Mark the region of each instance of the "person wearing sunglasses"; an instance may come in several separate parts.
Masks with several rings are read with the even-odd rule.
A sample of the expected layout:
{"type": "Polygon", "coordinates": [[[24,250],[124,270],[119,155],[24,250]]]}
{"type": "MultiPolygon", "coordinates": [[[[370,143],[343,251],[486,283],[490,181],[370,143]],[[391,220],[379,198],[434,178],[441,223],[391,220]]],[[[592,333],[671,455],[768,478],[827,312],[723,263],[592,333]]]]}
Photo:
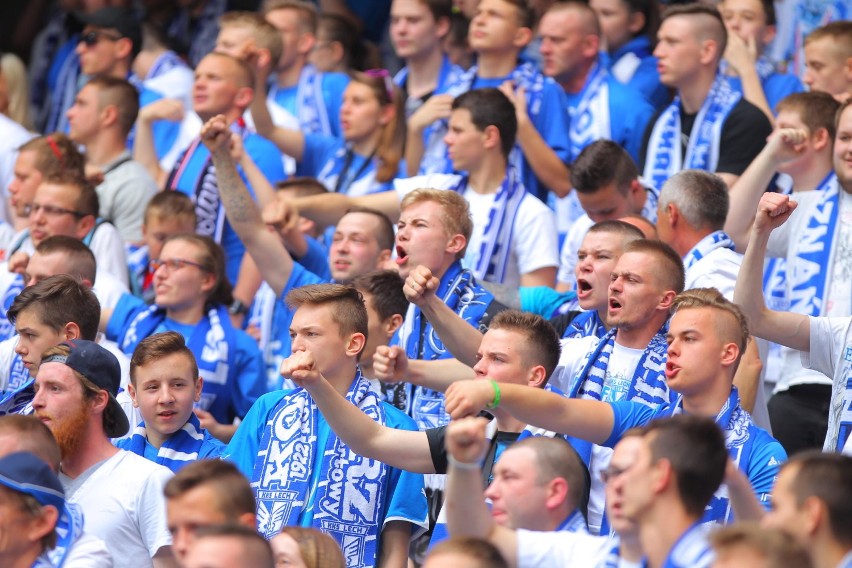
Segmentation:
{"type": "MultiPolygon", "coordinates": [[[[353,73],[351,81],[344,92],[340,113],[342,137],[338,138],[316,134],[306,134],[299,130],[274,127],[263,99],[255,98],[250,108],[259,134],[274,142],[282,152],[294,158],[297,162],[296,175],[315,177],[332,192],[355,196],[391,190],[394,179],[401,175],[402,150],[405,139],[404,99],[386,69],[373,69],[363,73],[353,73]]],[[[258,68],[256,75],[256,88],[266,84],[269,68],[258,68]]]]}
{"type": "Polygon", "coordinates": [[[227,308],[233,301],[231,285],[225,274],[225,259],[223,249],[207,236],[187,234],[171,237],[164,243],[158,258],[151,260],[155,293],[154,305],[149,306],[142,300],[128,293],[122,296],[113,310],[102,309],[101,328],[129,356],[140,341],[153,334],[168,331],[180,333],[195,356],[204,385],[196,410],[202,425],[216,437],[228,441],[235,428],[231,425],[236,417],[242,418],[257,398],[266,392],[261,354],[255,340],[231,324],[227,308]]]}

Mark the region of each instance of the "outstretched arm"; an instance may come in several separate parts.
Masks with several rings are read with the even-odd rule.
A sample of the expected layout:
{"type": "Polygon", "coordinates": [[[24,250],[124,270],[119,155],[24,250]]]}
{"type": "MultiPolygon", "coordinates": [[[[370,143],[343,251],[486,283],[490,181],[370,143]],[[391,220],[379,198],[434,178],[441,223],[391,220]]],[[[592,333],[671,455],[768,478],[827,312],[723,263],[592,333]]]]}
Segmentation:
{"type": "Polygon", "coordinates": [[[751,234],[749,245],[744,256],[734,293],[734,299],[748,319],[751,332],[756,336],[802,351],[810,351],[810,327],[808,317],[804,315],[770,310],[766,305],[762,289],[764,259],[767,245],[771,231],[785,222],[793,212],[797,204],[787,196],[774,193],[766,193],[761,197],[751,234]]]}
{"type": "Polygon", "coordinates": [[[257,133],[271,141],[285,154],[294,158],[297,162],[301,160],[304,154],[305,138],[302,132],[277,126],[273,122],[267,106],[266,89],[266,82],[269,76],[271,65],[271,61],[255,58],[255,93],[258,95],[253,98],[249,108],[257,133]]]}
{"type": "Polygon", "coordinates": [[[183,119],[184,111],[182,103],[176,99],[161,99],[147,105],[139,110],[136,125],[136,131],[133,150],[133,158],[142,165],[155,181],[161,190],[166,184],[168,172],[161,169],[156,153],[153,132],[153,122],[160,120],[179,121],[183,119]]]}
{"type": "Polygon", "coordinates": [[[356,197],[351,197],[337,193],[330,193],[293,199],[293,202],[302,216],[322,226],[333,226],[346,214],[347,210],[353,207],[365,207],[377,210],[388,216],[393,223],[399,219],[399,199],[396,191],[388,191],[379,193],[356,197]]]}
{"type": "Polygon", "coordinates": [[[280,370],[283,377],[290,378],[309,392],[329,425],[342,441],[358,454],[371,459],[376,459],[396,468],[419,473],[435,473],[426,432],[394,429],[379,424],[343,397],[317,370],[313,354],[309,352],[296,352],[282,362],[280,370]]]}
{"type": "Polygon", "coordinates": [[[401,346],[378,346],[373,356],[373,372],[379,380],[395,383],[404,381],[416,385],[443,392],[452,384],[457,381],[473,379],[475,375],[471,367],[454,358],[434,360],[409,360],[401,346]]]}
{"type": "MultiPolygon", "coordinates": [[[[611,405],[599,401],[570,399],[555,393],[524,385],[499,383],[500,398],[498,406],[520,421],[533,426],[583,439],[601,445],[611,436],[614,425],[614,414],[611,405]]],[[[480,379],[469,381],[463,381],[455,383],[449,387],[445,395],[445,407],[453,419],[474,416],[494,401],[497,393],[491,381],[480,379]]]]}

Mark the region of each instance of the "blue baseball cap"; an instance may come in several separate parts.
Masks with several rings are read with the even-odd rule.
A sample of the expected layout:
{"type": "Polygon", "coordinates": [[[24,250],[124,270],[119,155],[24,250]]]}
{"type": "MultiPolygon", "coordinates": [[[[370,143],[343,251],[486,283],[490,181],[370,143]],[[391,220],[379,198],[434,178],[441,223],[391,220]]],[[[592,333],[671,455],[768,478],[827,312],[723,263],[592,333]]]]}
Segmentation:
{"type": "Polygon", "coordinates": [[[53,505],[60,513],[63,509],[65,502],[64,490],[57,476],[46,463],[30,452],[14,452],[0,459],[0,484],[18,492],[33,496],[41,505],[53,505]]]}

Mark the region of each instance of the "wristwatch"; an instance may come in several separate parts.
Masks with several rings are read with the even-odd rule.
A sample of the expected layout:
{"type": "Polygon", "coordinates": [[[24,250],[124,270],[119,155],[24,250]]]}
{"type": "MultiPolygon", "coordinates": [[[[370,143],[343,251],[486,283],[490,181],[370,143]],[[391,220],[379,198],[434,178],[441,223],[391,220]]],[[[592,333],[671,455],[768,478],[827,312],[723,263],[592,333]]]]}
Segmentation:
{"type": "Polygon", "coordinates": [[[228,313],[231,315],[243,315],[247,314],[249,310],[249,306],[238,299],[234,299],[234,300],[228,308],[228,313]]]}

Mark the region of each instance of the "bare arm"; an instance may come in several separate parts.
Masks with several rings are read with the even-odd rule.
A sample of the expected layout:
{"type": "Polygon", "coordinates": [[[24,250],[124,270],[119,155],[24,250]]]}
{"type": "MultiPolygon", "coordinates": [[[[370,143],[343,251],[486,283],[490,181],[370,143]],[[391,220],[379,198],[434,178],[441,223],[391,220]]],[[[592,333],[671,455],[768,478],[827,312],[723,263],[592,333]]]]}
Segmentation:
{"type": "Polygon", "coordinates": [[[774,125],[775,117],[768,102],[756,68],[756,63],[758,55],[756,41],[753,37],[745,41],[735,33],[729,33],[725,54],[725,58],[741,79],[743,94],[747,101],[759,108],[774,125]]]}
{"type": "Polygon", "coordinates": [[[386,523],[383,528],[381,534],[381,544],[380,557],[377,565],[380,568],[406,568],[408,565],[408,557],[409,545],[411,538],[411,525],[408,521],[394,520],[386,523]]]}
{"type": "Polygon", "coordinates": [[[452,95],[440,94],[431,97],[410,116],[407,122],[407,132],[405,154],[407,173],[409,177],[417,175],[425,150],[423,136],[425,129],[437,121],[449,118],[453,99],[452,95]]]}
{"type": "MultiPolygon", "coordinates": [[[[502,395],[498,406],[520,421],[533,426],[583,439],[598,444],[605,442],[611,435],[614,425],[614,414],[610,404],[589,400],[569,399],[555,393],[524,385],[502,383],[498,386],[502,395]]],[[[475,415],[495,399],[495,389],[490,381],[478,379],[471,381],[461,381],[450,386],[445,395],[445,405],[448,412],[454,419],[475,415]]]]}
{"type": "Polygon", "coordinates": [[[388,191],[374,194],[356,197],[350,197],[337,193],[332,193],[298,198],[292,201],[302,216],[324,226],[335,225],[349,208],[357,206],[372,208],[382,212],[390,218],[393,223],[399,219],[399,199],[396,191],[388,191]]]}
{"type": "Polygon", "coordinates": [[[266,82],[269,75],[270,65],[255,64],[255,95],[249,107],[257,133],[274,143],[283,153],[293,158],[300,162],[304,154],[305,137],[302,132],[277,126],[273,122],[267,106],[266,89],[266,82]]]}
{"type": "Polygon", "coordinates": [[[753,413],[755,403],[760,382],[760,377],[763,367],[758,350],[756,342],[754,338],[750,338],[742,357],[733,380],[734,385],[737,387],[739,393],[741,406],[750,413],[753,413]]]}
{"type": "Polygon", "coordinates": [[[459,381],[473,379],[475,375],[471,367],[453,358],[436,360],[409,360],[402,349],[398,346],[378,346],[373,356],[373,371],[378,379],[392,383],[405,382],[444,392],[453,383],[459,381]]]}
{"type": "Polygon", "coordinates": [[[552,288],[556,285],[557,266],[551,266],[549,267],[543,267],[521,275],[520,280],[520,286],[529,287],[543,286],[552,288]]]}
{"type": "Polygon", "coordinates": [[[136,127],[133,150],[133,158],[142,165],[155,181],[160,189],[164,187],[167,180],[168,173],[160,168],[154,143],[153,130],[153,123],[158,120],[181,121],[184,115],[183,103],[176,99],[162,99],[147,105],[139,110],[136,127]]]}
{"type": "Polygon", "coordinates": [[[787,196],[773,193],[767,193],[761,198],[748,247],[745,253],[734,293],[734,299],[748,319],[750,328],[753,335],[802,351],[810,351],[810,327],[808,317],[804,315],[770,310],[765,303],[761,286],[763,273],[763,263],[770,232],[788,219],[797,204],[787,196]]]}
{"type": "Polygon", "coordinates": [[[738,252],[743,252],[748,245],[749,235],[760,199],[781,163],[794,158],[804,150],[804,145],[807,135],[804,131],[793,129],[776,129],[767,140],[767,144],[734,184],[728,184],[730,201],[729,212],[724,228],[725,232],[734,240],[738,252]]]}
{"type": "Polygon", "coordinates": [[[309,392],[329,425],[339,438],[357,454],[384,462],[393,467],[419,473],[435,473],[427,437],[424,432],[395,429],[379,424],[339,394],[328,381],[304,362],[304,353],[295,353],[283,362],[280,370],[285,377],[290,377],[309,392]]]}

